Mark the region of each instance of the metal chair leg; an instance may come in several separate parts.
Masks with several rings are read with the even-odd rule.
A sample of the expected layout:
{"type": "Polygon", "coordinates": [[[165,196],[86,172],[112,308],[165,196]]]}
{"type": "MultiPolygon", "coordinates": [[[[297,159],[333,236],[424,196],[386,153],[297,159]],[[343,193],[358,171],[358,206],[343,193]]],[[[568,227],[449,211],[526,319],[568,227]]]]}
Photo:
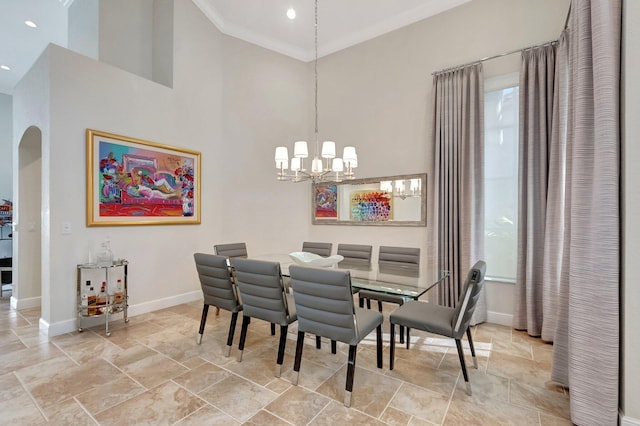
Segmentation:
{"type": "Polygon", "coordinates": [[[241,362],[245,343],[248,326],[250,322],[250,317],[243,315],[243,320],[241,329],[241,333],[239,345],[239,353],[237,359],[238,362],[241,362]]]}
{"type": "Polygon", "coordinates": [[[299,331],[297,336],[296,349],[294,364],[293,371],[294,369],[294,376],[292,382],[293,385],[297,385],[298,383],[300,367],[304,340],[305,332],[299,331]]]}
{"type": "Polygon", "coordinates": [[[347,368],[347,374],[345,390],[345,395],[344,404],[346,407],[350,407],[351,401],[351,395],[353,387],[355,368],[356,357],[357,349],[357,345],[350,345],[349,350],[349,356],[347,368]]]}
{"type": "Polygon", "coordinates": [[[232,344],[236,326],[238,314],[238,312],[232,312],[231,320],[229,328],[228,336],[227,341],[227,347],[225,353],[225,357],[229,357],[232,344]]]}
{"type": "Polygon", "coordinates": [[[281,370],[283,362],[284,355],[285,349],[288,326],[286,325],[280,325],[280,334],[278,354],[277,359],[275,376],[279,378],[281,375],[281,370]]]}
{"type": "Polygon", "coordinates": [[[391,323],[390,326],[390,365],[389,370],[393,370],[394,366],[395,346],[395,324],[391,323]]]}
{"type": "Polygon", "coordinates": [[[464,379],[466,383],[467,394],[470,396],[472,395],[471,390],[469,379],[466,367],[462,345],[461,341],[459,339],[455,339],[456,345],[458,352],[464,379]]]}
{"type": "Polygon", "coordinates": [[[199,329],[199,333],[197,339],[197,344],[201,344],[202,339],[206,321],[209,307],[209,305],[205,304],[203,306],[203,310],[202,312],[200,325],[199,329]]]}
{"type": "Polygon", "coordinates": [[[466,332],[468,339],[473,360],[475,369],[478,369],[478,366],[477,359],[472,338],[470,328],[467,328],[466,332]]]}

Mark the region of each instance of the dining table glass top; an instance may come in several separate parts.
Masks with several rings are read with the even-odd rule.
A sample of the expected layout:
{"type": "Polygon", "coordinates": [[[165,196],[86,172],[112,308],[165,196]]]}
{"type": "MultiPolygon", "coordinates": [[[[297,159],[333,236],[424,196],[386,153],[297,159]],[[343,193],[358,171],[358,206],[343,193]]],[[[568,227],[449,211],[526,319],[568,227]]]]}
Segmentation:
{"type": "MultiPolygon", "coordinates": [[[[407,265],[375,264],[368,266],[353,264],[344,261],[332,267],[321,269],[328,269],[349,270],[351,277],[352,288],[359,290],[364,289],[389,294],[394,294],[416,299],[441,282],[449,276],[448,271],[441,271],[436,274],[430,274],[423,269],[407,265]]],[[[288,254],[267,254],[249,257],[252,259],[275,262],[280,262],[282,276],[289,276],[289,266],[296,265],[307,267],[314,267],[294,262],[288,254]]]]}

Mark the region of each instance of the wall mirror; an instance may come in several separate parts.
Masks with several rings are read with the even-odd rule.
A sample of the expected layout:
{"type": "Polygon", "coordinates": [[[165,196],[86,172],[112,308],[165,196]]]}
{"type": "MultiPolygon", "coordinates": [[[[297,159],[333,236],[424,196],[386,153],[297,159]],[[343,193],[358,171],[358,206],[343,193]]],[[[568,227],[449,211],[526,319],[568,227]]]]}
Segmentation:
{"type": "Polygon", "coordinates": [[[338,182],[323,182],[312,184],[312,223],[319,225],[357,225],[380,226],[426,226],[426,198],[427,174],[419,174],[390,176],[349,180],[338,182]]]}

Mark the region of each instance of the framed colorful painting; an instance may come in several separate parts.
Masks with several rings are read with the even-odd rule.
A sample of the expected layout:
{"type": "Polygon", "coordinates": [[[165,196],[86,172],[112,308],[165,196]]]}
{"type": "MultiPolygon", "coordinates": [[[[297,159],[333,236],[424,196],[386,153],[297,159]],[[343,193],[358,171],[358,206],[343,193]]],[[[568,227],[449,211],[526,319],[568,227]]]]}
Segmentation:
{"type": "Polygon", "coordinates": [[[327,184],[323,185],[315,185],[314,188],[315,193],[314,214],[314,218],[321,220],[337,220],[338,214],[338,192],[337,185],[333,184],[327,184]]]}
{"type": "Polygon", "coordinates": [[[350,192],[350,220],[358,222],[384,222],[393,220],[393,199],[390,193],[384,190],[360,190],[350,192]]]}
{"type": "Polygon", "coordinates": [[[200,188],[201,156],[200,152],[170,146],[95,130],[86,129],[87,226],[149,225],[172,224],[200,224],[201,192],[200,188]]]}

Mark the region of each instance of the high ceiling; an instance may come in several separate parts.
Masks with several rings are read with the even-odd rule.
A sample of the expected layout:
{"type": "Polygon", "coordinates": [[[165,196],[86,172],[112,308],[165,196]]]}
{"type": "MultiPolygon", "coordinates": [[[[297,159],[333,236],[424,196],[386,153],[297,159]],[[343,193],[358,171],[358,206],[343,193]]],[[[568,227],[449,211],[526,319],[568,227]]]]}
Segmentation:
{"type": "MultiPolygon", "coordinates": [[[[314,45],[314,29],[315,9],[313,0],[192,0],[220,31],[226,34],[304,61],[313,60],[315,54],[314,45]],[[290,7],[296,10],[296,19],[290,20],[285,14],[290,7]]],[[[472,0],[318,0],[318,54],[323,56],[378,36],[460,5],[472,0]]],[[[0,0],[0,65],[8,65],[12,70],[0,70],[0,93],[11,93],[14,87],[50,42],[63,46],[67,46],[67,9],[75,0],[0,0]],[[30,28],[24,24],[25,20],[30,20],[38,24],[38,28],[30,28]]]]}

